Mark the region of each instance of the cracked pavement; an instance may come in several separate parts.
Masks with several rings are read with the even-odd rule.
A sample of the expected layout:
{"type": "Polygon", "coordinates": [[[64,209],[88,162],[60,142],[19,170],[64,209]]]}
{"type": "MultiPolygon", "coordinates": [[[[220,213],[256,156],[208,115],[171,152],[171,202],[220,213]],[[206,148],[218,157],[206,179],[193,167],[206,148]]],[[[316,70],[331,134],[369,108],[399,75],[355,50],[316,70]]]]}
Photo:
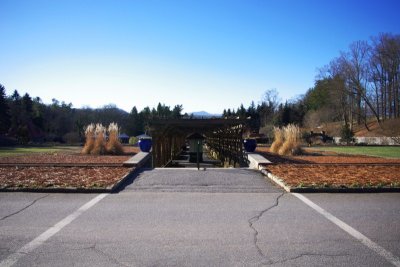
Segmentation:
{"type": "MultiPolygon", "coordinates": [[[[273,185],[257,172],[240,169],[217,170],[207,169],[207,171],[182,170],[164,170],[144,171],[127,184],[123,191],[107,196],[37,248],[21,258],[14,266],[228,266],[363,266],[390,265],[386,261],[291,195],[273,185]]],[[[0,218],[6,218],[0,221],[0,266],[2,260],[95,197],[87,194],[60,194],[0,193],[0,218]]],[[[387,194],[308,194],[307,197],[342,220],[354,227],[397,256],[400,256],[400,209],[399,205],[400,193],[387,194]]]]}
{"type": "Polygon", "coordinates": [[[254,232],[254,245],[261,256],[263,258],[266,260],[267,260],[267,264],[268,264],[272,263],[263,252],[261,248],[259,247],[258,242],[258,235],[259,233],[256,228],[254,224],[267,212],[275,207],[277,207],[279,204],[279,199],[286,193],[284,192],[278,196],[277,197],[274,204],[271,206],[261,211],[255,216],[248,220],[249,226],[254,232]]]}
{"type": "Polygon", "coordinates": [[[0,221],[4,220],[15,215],[21,213],[19,212],[23,212],[26,209],[30,207],[36,203],[38,201],[49,196],[48,193],[47,195],[39,197],[35,199],[30,203],[22,208],[16,211],[11,213],[11,214],[6,215],[0,218],[0,221]]]}

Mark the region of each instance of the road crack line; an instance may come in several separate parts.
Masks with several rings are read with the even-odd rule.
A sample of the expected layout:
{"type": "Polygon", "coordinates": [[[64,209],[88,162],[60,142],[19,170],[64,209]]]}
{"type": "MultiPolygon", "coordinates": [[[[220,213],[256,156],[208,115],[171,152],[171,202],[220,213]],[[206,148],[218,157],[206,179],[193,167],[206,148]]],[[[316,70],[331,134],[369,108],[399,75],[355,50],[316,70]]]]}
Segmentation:
{"type": "Polygon", "coordinates": [[[36,202],[49,196],[49,194],[46,195],[41,197],[40,197],[36,199],[29,204],[23,208],[15,212],[5,216],[1,218],[0,217],[0,221],[4,220],[17,214],[18,214],[27,209],[36,203],[36,202]]]}
{"type": "Polygon", "coordinates": [[[253,231],[253,242],[260,256],[264,259],[268,261],[268,262],[264,264],[272,264],[273,262],[265,255],[261,249],[258,244],[258,236],[259,232],[257,230],[254,226],[254,225],[265,213],[278,206],[280,198],[286,193],[284,192],[283,192],[275,199],[275,203],[271,206],[261,211],[255,216],[251,218],[248,220],[249,226],[253,231]]]}

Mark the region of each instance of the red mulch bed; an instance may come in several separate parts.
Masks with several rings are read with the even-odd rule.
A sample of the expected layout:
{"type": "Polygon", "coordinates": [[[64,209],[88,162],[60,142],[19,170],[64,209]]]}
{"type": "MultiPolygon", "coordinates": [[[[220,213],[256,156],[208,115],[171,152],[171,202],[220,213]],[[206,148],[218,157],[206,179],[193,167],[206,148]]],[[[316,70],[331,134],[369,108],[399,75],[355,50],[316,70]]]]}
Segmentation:
{"type": "Polygon", "coordinates": [[[139,151],[137,147],[124,147],[125,154],[121,156],[97,155],[85,155],[75,152],[39,153],[35,153],[15,156],[3,157],[0,158],[0,189],[45,188],[82,188],[86,189],[99,188],[106,188],[112,186],[132,170],[130,168],[122,167],[122,163],[127,160],[139,151]],[[51,166],[54,164],[65,164],[70,166],[66,167],[51,166]],[[87,167],[75,167],[83,164],[87,167]],[[110,164],[117,165],[111,167],[110,164]]]}
{"type": "Polygon", "coordinates": [[[262,147],[256,151],[275,164],[265,166],[269,171],[283,180],[288,186],[295,187],[346,187],[350,188],[367,187],[400,187],[400,159],[391,159],[354,155],[343,155],[332,152],[324,152],[312,153],[308,155],[296,156],[282,156],[269,152],[268,148],[262,147]]]}
{"type": "Polygon", "coordinates": [[[90,188],[106,188],[111,186],[118,182],[122,178],[129,173],[131,169],[122,167],[50,167],[0,167],[0,188],[4,189],[17,188],[90,188]]]}
{"type": "Polygon", "coordinates": [[[0,164],[30,164],[28,163],[37,164],[52,164],[56,163],[65,164],[104,164],[113,164],[122,163],[127,160],[134,155],[140,151],[137,147],[124,147],[125,154],[116,156],[112,155],[87,155],[79,153],[64,152],[48,153],[36,153],[21,155],[4,157],[0,157],[0,164]]]}
{"type": "Polygon", "coordinates": [[[357,165],[318,165],[314,164],[306,165],[286,165],[275,165],[267,166],[268,171],[285,181],[286,184],[292,187],[314,186],[353,187],[400,187],[400,165],[367,165],[363,166],[357,165]]]}

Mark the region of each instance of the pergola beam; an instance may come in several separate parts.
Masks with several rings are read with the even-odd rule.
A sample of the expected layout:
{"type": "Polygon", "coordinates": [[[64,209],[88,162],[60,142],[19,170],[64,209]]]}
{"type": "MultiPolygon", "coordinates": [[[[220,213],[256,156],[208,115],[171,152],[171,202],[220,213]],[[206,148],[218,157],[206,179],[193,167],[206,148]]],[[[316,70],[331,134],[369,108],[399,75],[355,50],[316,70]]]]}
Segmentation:
{"type": "Polygon", "coordinates": [[[239,119],[156,119],[149,122],[149,132],[153,139],[153,152],[152,154],[154,167],[163,167],[179,153],[181,148],[185,143],[186,136],[192,133],[197,132],[204,135],[209,143],[210,140],[210,146],[218,155],[223,161],[227,161],[231,164],[241,163],[243,157],[242,140],[242,135],[243,129],[247,123],[247,120],[239,119]]]}

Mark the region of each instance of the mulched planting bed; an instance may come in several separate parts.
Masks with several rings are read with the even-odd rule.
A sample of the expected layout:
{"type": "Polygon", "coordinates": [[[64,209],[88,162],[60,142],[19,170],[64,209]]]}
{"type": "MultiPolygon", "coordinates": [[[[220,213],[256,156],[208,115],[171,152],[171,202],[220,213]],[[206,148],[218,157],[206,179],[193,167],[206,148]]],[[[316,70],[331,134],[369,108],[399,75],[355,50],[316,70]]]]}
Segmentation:
{"type": "Polygon", "coordinates": [[[4,157],[0,157],[0,189],[5,190],[22,189],[59,189],[63,188],[92,189],[104,189],[109,188],[116,184],[132,170],[131,168],[122,167],[123,162],[127,160],[140,150],[135,147],[124,147],[125,155],[120,156],[100,155],[83,155],[78,152],[62,151],[55,153],[36,153],[4,157]]]}
{"type": "Polygon", "coordinates": [[[121,164],[128,159],[132,156],[123,155],[125,156],[99,156],[93,155],[71,154],[39,154],[35,155],[26,155],[7,157],[0,158],[0,164],[121,164]]]}
{"type": "Polygon", "coordinates": [[[271,161],[273,164],[265,166],[267,170],[275,176],[283,180],[285,184],[293,188],[300,188],[304,187],[315,188],[400,188],[400,160],[356,155],[347,155],[337,154],[333,152],[317,152],[310,150],[306,150],[306,155],[285,157],[269,152],[269,148],[261,147],[256,151],[271,161]]]}
{"type": "Polygon", "coordinates": [[[282,179],[288,186],[295,187],[345,187],[349,188],[364,187],[400,187],[400,165],[385,166],[373,165],[367,165],[363,166],[357,165],[316,165],[312,164],[308,165],[298,165],[272,165],[266,167],[268,171],[282,179]]]}
{"type": "Polygon", "coordinates": [[[116,156],[112,155],[86,155],[78,153],[63,152],[51,153],[36,153],[23,155],[0,157],[0,164],[30,164],[28,163],[37,164],[52,164],[56,163],[63,164],[103,164],[113,164],[122,163],[127,160],[139,151],[139,149],[135,147],[124,147],[125,155],[116,156]]]}
{"type": "Polygon", "coordinates": [[[43,188],[85,188],[89,189],[94,188],[106,188],[111,186],[118,182],[123,177],[128,174],[131,170],[130,168],[118,167],[45,167],[0,167],[0,189],[10,189],[14,188],[18,189],[27,188],[34,188],[38,189],[43,188]]]}

